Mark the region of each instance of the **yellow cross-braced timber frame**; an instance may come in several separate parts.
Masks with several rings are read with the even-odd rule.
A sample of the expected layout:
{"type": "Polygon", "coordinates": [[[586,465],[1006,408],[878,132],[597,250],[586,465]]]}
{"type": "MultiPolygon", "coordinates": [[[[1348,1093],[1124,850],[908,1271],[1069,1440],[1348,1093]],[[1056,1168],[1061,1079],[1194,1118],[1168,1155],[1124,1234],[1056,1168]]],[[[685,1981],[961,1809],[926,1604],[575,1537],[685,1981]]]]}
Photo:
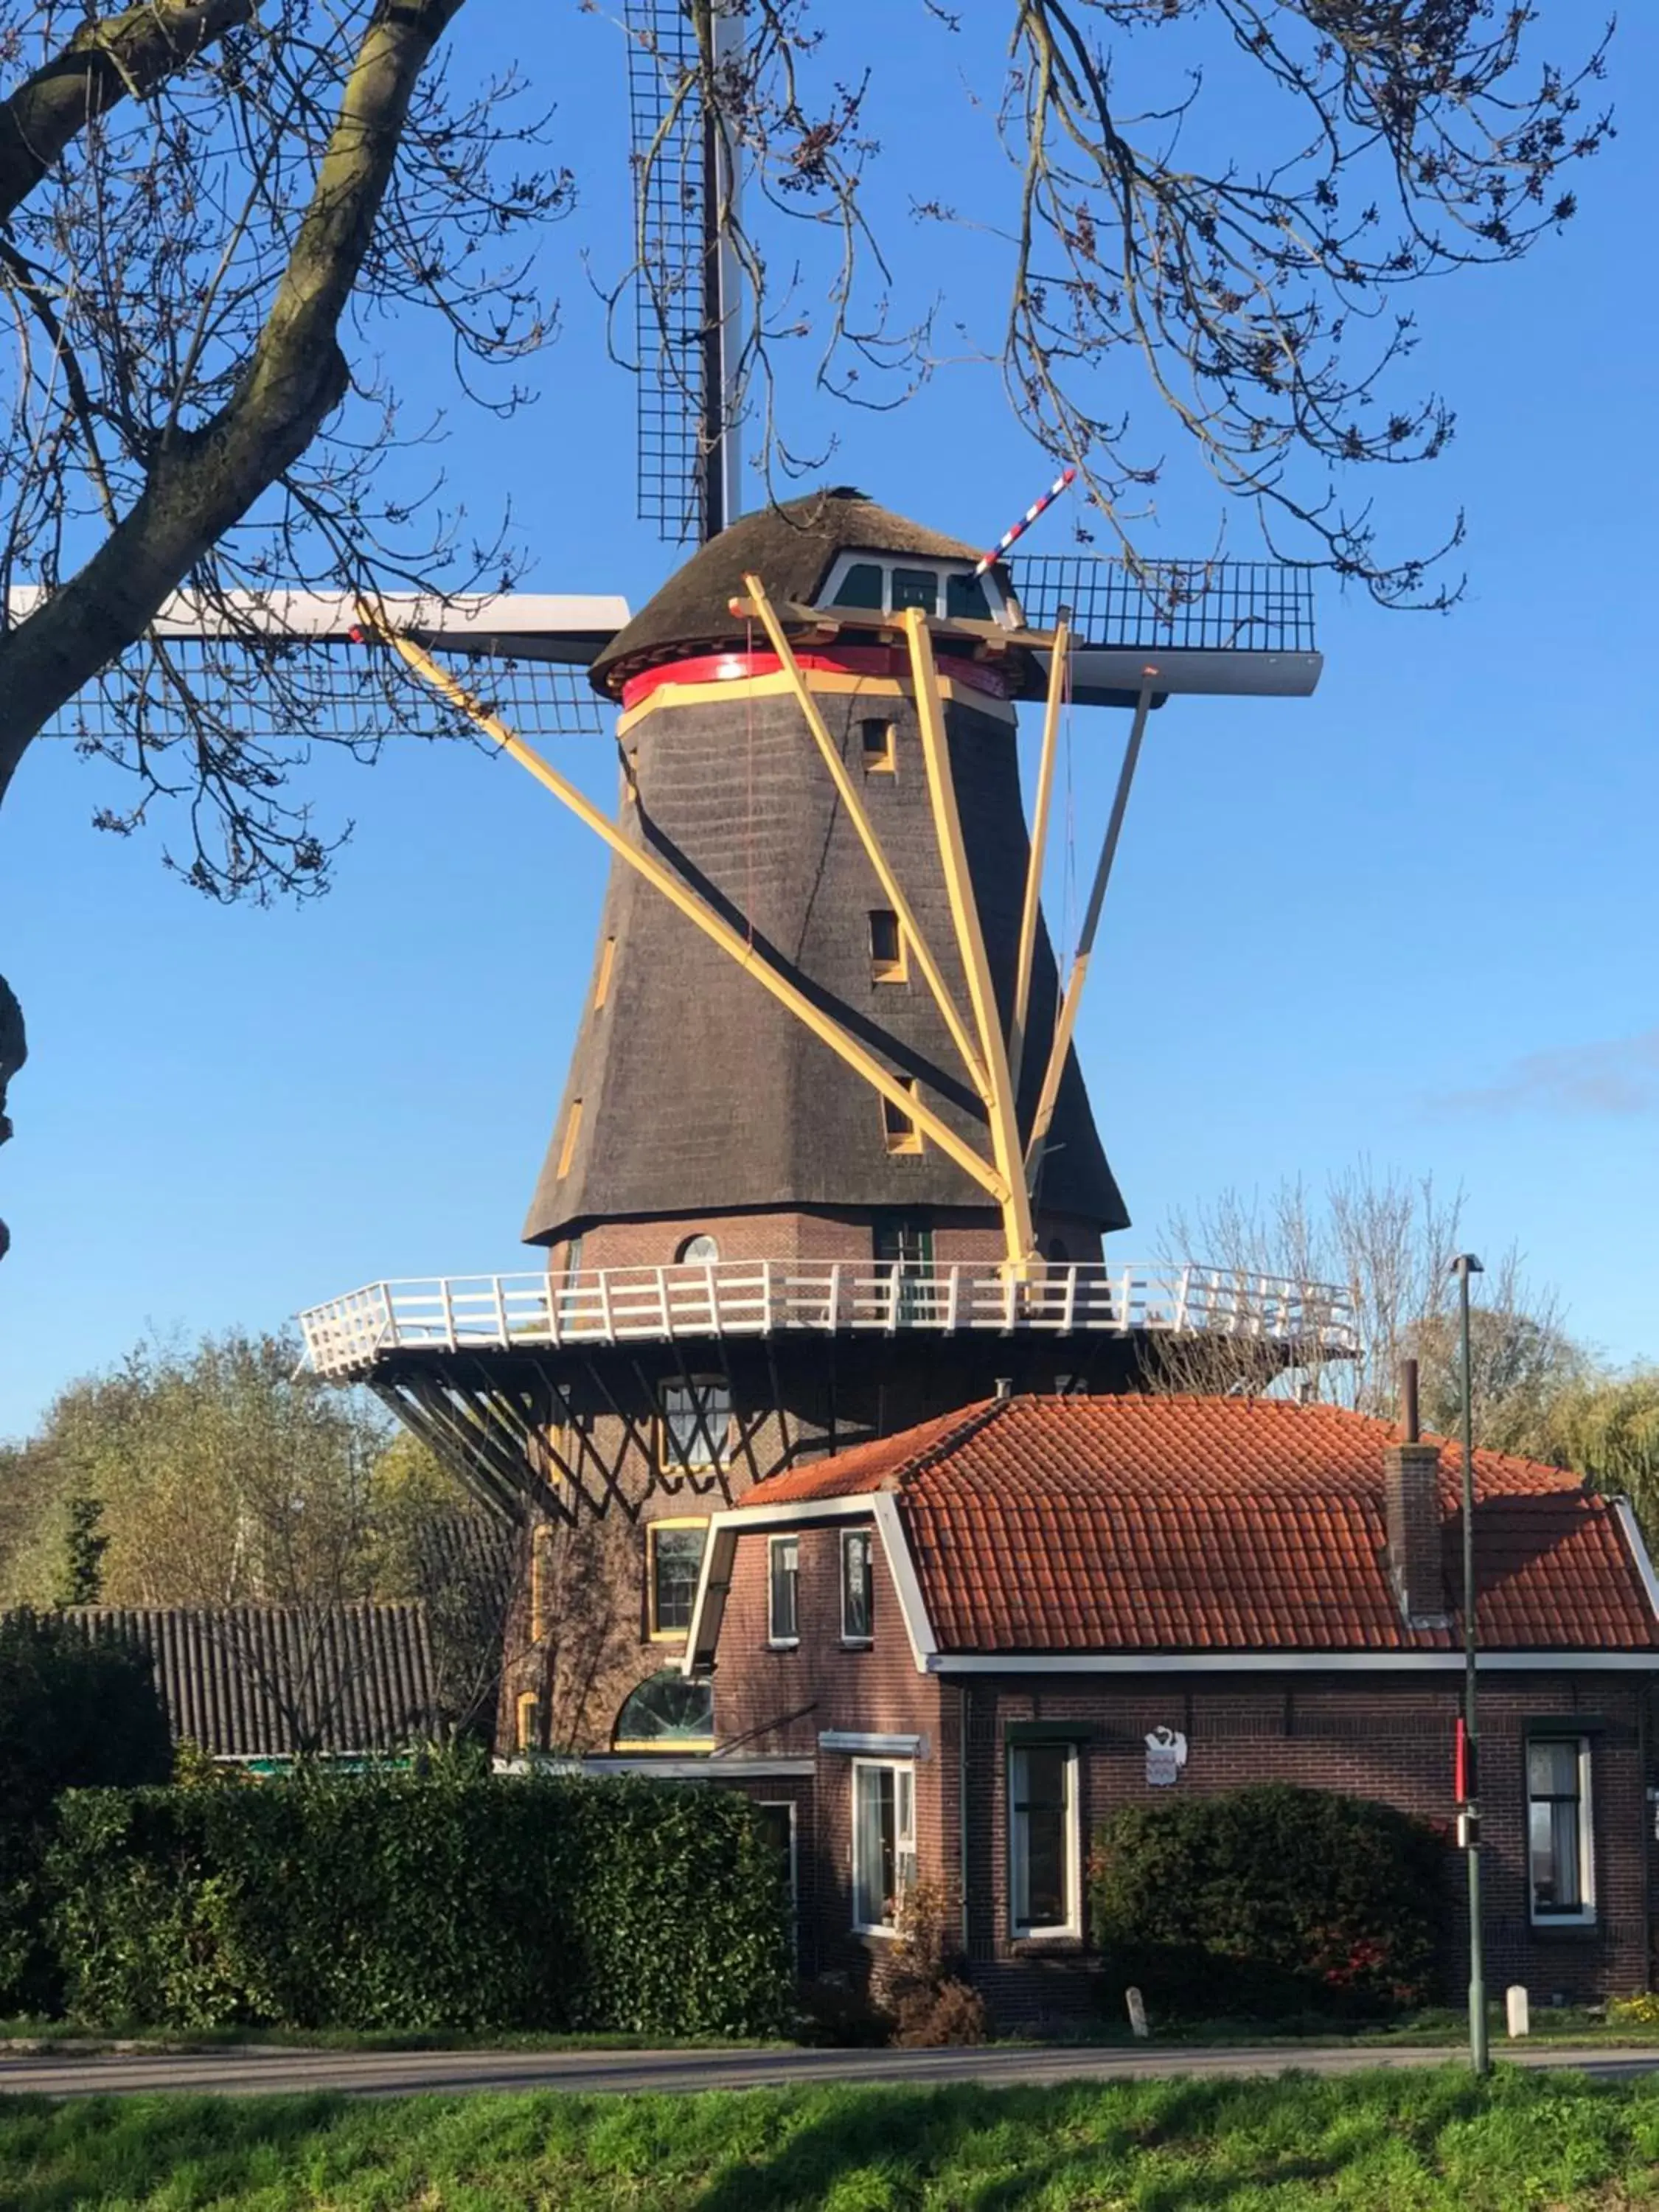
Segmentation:
{"type": "Polygon", "coordinates": [[[1008,1053],[1011,1087],[1018,1100],[1029,1019],[1030,987],[1041,906],[1041,893],[1058,736],[1068,667],[1070,633],[1067,617],[1062,611],[1054,629],[1018,954],[1013,1006],[1010,1023],[1008,1053]]]}
{"type": "Polygon", "coordinates": [[[969,872],[955,789],[943,706],[927,616],[920,608],[905,611],[904,623],[930,796],[946,888],[990,1089],[987,1102],[995,1164],[1008,1189],[1001,1204],[1008,1267],[1024,1278],[1035,1257],[1035,1234],[1002,1026],[987,955],[975,890],[969,872]]]}
{"type": "Polygon", "coordinates": [[[1024,1201],[1024,1185],[1016,1158],[1012,1185],[1006,1167],[989,1164],[838,1023],[826,1014],[758,948],[749,942],[653,853],[630,842],[623,831],[414,641],[385,626],[365,603],[358,613],[364,628],[389,644],[412,671],[458,708],[770,994],[979,1184],[1006,1213],[1012,1196],[1024,1201]]]}
{"type": "Polygon", "coordinates": [[[756,614],[794,692],[808,728],[828,770],[839,799],[856,831],[971,1079],[988,1111],[991,1103],[988,1076],[902,888],[891,866],[759,577],[745,573],[744,581],[756,614]]]}
{"type": "Polygon", "coordinates": [[[1153,672],[1149,671],[1143,679],[1082,926],[1065,989],[1025,1152],[1023,1180],[1032,1191],[1036,1186],[1060,1083],[1072,1042],[1101,914],[1141,746],[1153,688],[1153,672]]]}

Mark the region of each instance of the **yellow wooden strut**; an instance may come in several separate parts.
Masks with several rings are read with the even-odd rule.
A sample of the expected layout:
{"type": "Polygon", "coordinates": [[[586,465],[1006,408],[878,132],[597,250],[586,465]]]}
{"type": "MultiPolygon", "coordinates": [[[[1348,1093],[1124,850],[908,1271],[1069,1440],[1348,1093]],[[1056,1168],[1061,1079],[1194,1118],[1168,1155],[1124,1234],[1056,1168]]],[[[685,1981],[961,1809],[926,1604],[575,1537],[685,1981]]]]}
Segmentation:
{"type": "Polygon", "coordinates": [[[409,667],[463,713],[759,983],[970,1176],[1006,1211],[1012,1195],[1024,1200],[1017,1155],[1012,1170],[1000,1158],[993,1167],[840,1024],[821,1009],[757,947],[745,939],[649,849],[632,843],[623,831],[415,641],[381,625],[371,606],[359,605],[359,618],[365,628],[390,644],[409,667]]]}
{"type": "Polygon", "coordinates": [[[1030,987],[1041,906],[1041,891],[1057,742],[1070,646],[1069,622],[1062,613],[1054,631],[1017,962],[1013,1006],[1010,1024],[1008,1053],[1011,1088],[1018,1100],[1029,1018],[1030,987]]]}
{"type": "Polygon", "coordinates": [[[994,1158],[1009,1191],[1001,1206],[1008,1265],[1016,1274],[1024,1275],[1035,1255],[1035,1234],[1024,1175],[1006,1051],[962,830],[927,617],[921,609],[906,610],[904,622],[935,828],[949,899],[990,1089],[988,1103],[994,1158]]]}
{"type": "Polygon", "coordinates": [[[975,1085],[989,1109],[989,1079],[927,942],[877,835],[759,577],[746,573],[744,580],[753,608],[795,693],[810,732],[829,771],[837,795],[856,831],[975,1085]]]}
{"type": "Polygon", "coordinates": [[[1155,672],[1149,670],[1143,680],[1076,950],[1064,993],[1025,1153],[1024,1175],[1029,1188],[1035,1190],[1090,965],[1102,910],[1144,736],[1155,672]]]}

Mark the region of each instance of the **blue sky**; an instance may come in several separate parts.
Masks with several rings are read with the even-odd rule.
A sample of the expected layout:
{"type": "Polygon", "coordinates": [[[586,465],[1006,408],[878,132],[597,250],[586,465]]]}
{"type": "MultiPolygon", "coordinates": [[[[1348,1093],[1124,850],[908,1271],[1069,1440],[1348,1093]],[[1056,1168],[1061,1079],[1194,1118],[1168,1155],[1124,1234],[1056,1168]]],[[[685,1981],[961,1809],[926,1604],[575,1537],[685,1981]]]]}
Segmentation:
{"type": "MultiPolygon", "coordinates": [[[[1136,1221],[1120,1252],[1153,1251],[1170,1207],[1370,1159],[1467,1187],[1474,1248],[1517,1242],[1582,1334],[1620,1360],[1658,1354],[1659,873],[1651,859],[1659,798],[1648,605],[1655,484],[1644,212],[1659,203],[1659,160],[1634,113],[1659,62],[1659,27],[1632,10],[1615,44],[1611,90],[1632,124],[1583,177],[1580,220],[1528,262],[1423,292],[1418,372],[1456,404],[1460,430],[1443,463],[1376,488],[1403,538],[1466,507],[1469,593],[1449,617],[1394,616],[1322,586],[1322,687],[1311,702],[1178,702],[1152,723],[1079,1039],[1106,1145],[1136,1221]]],[[[0,817],[0,961],[26,1006],[32,1057],[12,1093],[17,1139],[0,1157],[0,1206],[15,1240],[0,1273],[0,1436],[27,1432],[57,1389],[151,1332],[268,1325],[369,1278],[524,1265],[517,1233],[556,1108],[596,925],[603,859],[584,833],[503,762],[406,742],[368,771],[319,756],[308,783],[322,816],[356,823],[331,895],[307,908],[217,909],[160,867],[167,827],[123,844],[88,827],[107,786],[63,744],[35,747],[0,817]]],[[[585,210],[547,241],[546,276],[565,301],[565,335],[542,367],[543,403],[510,425],[454,419],[445,461],[482,516],[511,495],[541,589],[651,591],[674,562],[632,518],[632,389],[603,359],[601,319],[580,258],[615,258],[624,148],[615,30],[574,7],[556,11],[560,151],[587,181],[585,210]]],[[[994,537],[1048,473],[984,370],[961,368],[898,415],[828,414],[799,374],[790,400],[804,428],[841,438],[828,474],[941,527],[994,537]]],[[[940,162],[972,175],[983,154],[931,28],[862,1],[844,20],[883,24],[919,65],[875,122],[891,140],[896,187],[940,162]]],[[[995,307],[989,242],[899,235],[898,280],[944,285],[951,313],[991,326],[995,307]]],[[[1080,867],[1110,793],[1121,722],[1079,714],[1071,756],[1080,867]]],[[[1172,465],[1147,544],[1166,554],[1209,548],[1220,511],[1201,479],[1172,465]]],[[[607,749],[567,741],[562,757],[607,794],[607,749]]],[[[1545,46],[1583,37],[1579,11],[1555,7],[1545,46]]],[[[507,36],[511,0],[479,0],[487,36],[507,36]]],[[[411,343],[393,367],[421,393],[423,357],[411,343]]],[[[1255,551],[1247,520],[1233,517],[1231,549],[1255,551]]],[[[1148,444],[1176,452],[1147,405],[1148,444]]],[[[1070,542],[1058,514],[1036,546],[1070,542]]]]}

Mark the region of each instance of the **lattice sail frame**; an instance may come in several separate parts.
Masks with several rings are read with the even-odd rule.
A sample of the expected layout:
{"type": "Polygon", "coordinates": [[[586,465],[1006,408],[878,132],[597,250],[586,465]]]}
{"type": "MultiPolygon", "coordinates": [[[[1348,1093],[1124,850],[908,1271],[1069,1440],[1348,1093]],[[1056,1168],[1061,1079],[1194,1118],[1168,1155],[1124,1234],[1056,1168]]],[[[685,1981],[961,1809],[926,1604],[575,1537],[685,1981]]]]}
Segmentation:
{"type": "MultiPolygon", "coordinates": [[[[265,750],[325,740],[368,752],[389,737],[471,738],[477,733],[469,717],[430,688],[410,684],[400,662],[371,641],[356,602],[343,594],[234,592],[208,609],[183,596],[167,603],[146,636],[64,707],[46,733],[120,761],[186,741],[265,750]]],[[[447,599],[389,594],[377,603],[387,624],[421,641],[467,686],[517,727],[539,738],[605,736],[610,711],[589,684],[586,666],[629,617],[628,602],[617,596],[509,593],[447,599]]],[[[19,589],[11,595],[11,618],[26,616],[40,594],[19,589]]]]}
{"type": "Polygon", "coordinates": [[[705,68],[732,70],[744,46],[742,10],[736,0],[625,0],[631,158],[635,198],[634,295],[636,397],[636,513],[668,544],[702,543],[718,533],[741,509],[739,440],[742,392],[741,272],[733,238],[739,188],[739,162],[732,137],[704,99],[705,68]]]}

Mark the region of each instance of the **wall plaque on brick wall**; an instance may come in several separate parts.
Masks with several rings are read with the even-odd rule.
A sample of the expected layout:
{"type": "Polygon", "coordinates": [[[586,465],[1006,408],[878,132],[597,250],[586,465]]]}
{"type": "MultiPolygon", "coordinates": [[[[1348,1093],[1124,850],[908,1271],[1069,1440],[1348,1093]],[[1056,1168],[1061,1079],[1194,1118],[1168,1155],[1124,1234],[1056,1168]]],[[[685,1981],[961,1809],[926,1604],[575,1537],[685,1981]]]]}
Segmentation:
{"type": "Polygon", "coordinates": [[[1146,1735],[1146,1778],[1149,1786],[1162,1787],[1176,1784],[1187,1761],[1188,1749],[1186,1735],[1166,1726],[1158,1726],[1146,1735]]]}

